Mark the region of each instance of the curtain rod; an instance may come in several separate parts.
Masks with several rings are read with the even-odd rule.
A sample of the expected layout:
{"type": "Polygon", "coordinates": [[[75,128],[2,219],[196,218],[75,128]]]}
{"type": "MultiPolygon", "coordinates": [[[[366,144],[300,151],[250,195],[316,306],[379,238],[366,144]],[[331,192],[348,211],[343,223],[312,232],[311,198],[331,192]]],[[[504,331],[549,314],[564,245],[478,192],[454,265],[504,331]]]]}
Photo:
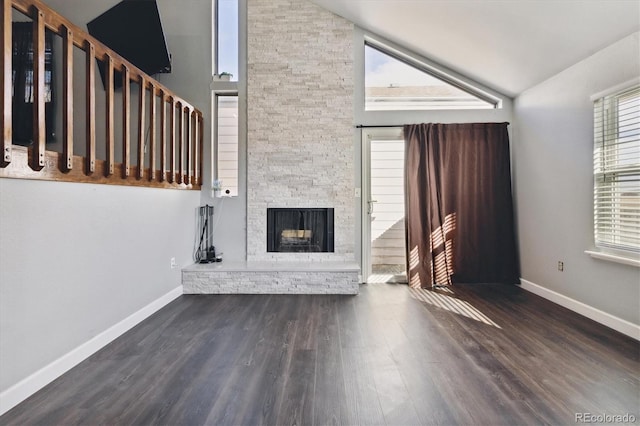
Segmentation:
{"type": "MultiPolygon", "coordinates": [[[[364,128],[402,128],[405,126],[403,125],[356,125],[355,128],[359,128],[357,129],[364,128]]],[[[503,122],[506,123],[507,125],[511,125],[510,124],[509,122],[503,122]]]]}

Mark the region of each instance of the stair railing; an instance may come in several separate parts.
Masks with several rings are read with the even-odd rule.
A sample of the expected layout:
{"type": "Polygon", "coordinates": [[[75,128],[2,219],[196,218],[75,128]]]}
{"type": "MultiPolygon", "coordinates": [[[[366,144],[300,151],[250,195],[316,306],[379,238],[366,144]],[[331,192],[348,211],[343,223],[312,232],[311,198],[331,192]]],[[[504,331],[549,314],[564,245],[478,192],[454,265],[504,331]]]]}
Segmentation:
{"type": "Polygon", "coordinates": [[[203,158],[203,116],[202,112],[97,40],[38,0],[1,0],[2,4],[2,29],[0,33],[0,44],[3,49],[3,60],[0,72],[0,95],[2,102],[0,117],[3,133],[0,149],[0,177],[172,188],[200,189],[202,182],[203,158]],[[34,92],[32,145],[28,147],[12,144],[12,8],[33,20],[33,78],[34,92]],[[45,42],[45,28],[62,37],[62,152],[46,151],[45,118],[45,42]],[[73,117],[74,105],[74,65],[73,54],[74,46],[84,50],[86,58],[83,68],[86,80],[85,94],[86,130],[84,135],[86,151],[84,156],[74,155],[74,138],[83,137],[74,133],[73,117]],[[96,157],[96,85],[95,73],[96,59],[105,63],[105,160],[96,157]],[[115,163],[115,113],[114,74],[118,70],[122,75],[122,133],[118,139],[122,145],[122,163],[115,163]],[[136,145],[132,147],[131,136],[131,82],[138,82],[138,128],[136,145]],[[131,165],[132,149],[136,150],[136,165],[131,165]]]}

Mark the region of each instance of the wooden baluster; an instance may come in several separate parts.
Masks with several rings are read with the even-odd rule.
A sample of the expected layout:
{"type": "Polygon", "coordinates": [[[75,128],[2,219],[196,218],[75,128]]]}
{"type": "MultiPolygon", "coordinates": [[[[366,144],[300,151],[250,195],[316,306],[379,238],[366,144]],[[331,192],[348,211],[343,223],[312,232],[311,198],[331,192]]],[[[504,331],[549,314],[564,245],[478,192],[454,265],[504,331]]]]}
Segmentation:
{"type": "Polygon", "coordinates": [[[71,171],[73,167],[73,35],[72,30],[63,25],[63,109],[62,114],[63,136],[63,154],[61,158],[61,170],[65,172],[71,171]]]}
{"type": "Polygon", "coordinates": [[[160,181],[164,182],[166,178],[165,174],[166,168],[166,109],[167,105],[166,104],[167,99],[164,90],[160,90],[160,103],[161,107],[160,114],[160,166],[161,172],[160,177],[160,181]]]}
{"type": "Polygon", "coordinates": [[[123,105],[122,103],[123,112],[123,140],[122,153],[123,157],[122,166],[122,178],[127,179],[130,175],[130,131],[131,127],[130,112],[130,69],[125,65],[122,72],[122,97],[123,105]]]}
{"type": "Polygon", "coordinates": [[[145,128],[145,116],[146,112],[145,108],[146,100],[146,79],[141,75],[140,82],[139,95],[138,130],[138,169],[137,178],[141,180],[144,176],[144,148],[145,142],[144,138],[145,128]]]}
{"type": "Polygon", "coordinates": [[[96,147],[96,140],[95,101],[95,46],[89,41],[87,41],[86,50],[86,145],[85,168],[85,175],[92,175],[95,171],[96,147]]]}
{"type": "Polygon", "coordinates": [[[150,167],[149,180],[154,182],[156,173],[156,95],[155,97],[156,88],[155,84],[151,82],[150,111],[150,120],[149,127],[150,125],[149,148],[149,161],[150,167]]]}
{"type": "Polygon", "coordinates": [[[193,183],[198,186],[199,182],[199,129],[199,124],[197,111],[194,109],[192,113],[193,127],[193,157],[194,155],[193,164],[194,170],[193,179],[193,183]]]}
{"type": "Polygon", "coordinates": [[[199,119],[199,142],[200,164],[200,173],[198,179],[199,185],[203,185],[203,181],[204,159],[204,121],[203,116],[200,114],[198,115],[199,119]]]}
{"type": "Polygon", "coordinates": [[[43,169],[45,165],[46,121],[45,123],[45,24],[44,13],[36,7],[33,25],[33,96],[34,103],[33,114],[33,145],[30,151],[30,156],[29,160],[30,166],[34,171],[39,171],[43,169]]]}
{"type": "Polygon", "coordinates": [[[106,115],[105,119],[106,141],[106,153],[105,176],[110,176],[114,174],[114,145],[115,141],[114,132],[115,131],[114,124],[114,67],[113,58],[107,54],[106,57],[106,80],[107,84],[106,91],[106,115]]]}
{"type": "Polygon", "coordinates": [[[2,98],[2,110],[0,113],[0,119],[3,131],[1,147],[0,167],[5,167],[9,165],[12,159],[12,13],[11,0],[2,0],[2,28],[0,32],[0,41],[3,51],[3,62],[0,71],[0,95],[2,98]]]}
{"type": "Polygon", "coordinates": [[[176,128],[175,123],[175,109],[176,107],[175,100],[172,96],[170,104],[170,123],[169,127],[170,135],[170,171],[169,180],[171,183],[175,183],[176,169],[175,161],[176,157],[175,152],[175,132],[176,128]]]}
{"type": "Polygon", "coordinates": [[[179,110],[178,119],[178,178],[178,184],[184,183],[183,155],[184,149],[184,106],[179,101],[178,106],[179,110]]]}
{"type": "Polygon", "coordinates": [[[192,184],[192,120],[191,107],[185,107],[186,119],[186,135],[185,139],[186,159],[186,178],[185,182],[187,186],[192,184]]]}

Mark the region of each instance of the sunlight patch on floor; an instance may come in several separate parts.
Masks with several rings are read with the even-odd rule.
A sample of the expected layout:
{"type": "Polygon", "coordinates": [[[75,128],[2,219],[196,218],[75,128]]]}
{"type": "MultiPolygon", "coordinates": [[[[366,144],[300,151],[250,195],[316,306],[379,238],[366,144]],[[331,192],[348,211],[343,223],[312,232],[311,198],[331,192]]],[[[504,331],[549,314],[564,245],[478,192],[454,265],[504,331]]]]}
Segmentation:
{"type": "Polygon", "coordinates": [[[371,274],[367,280],[367,283],[371,284],[376,283],[385,283],[389,282],[394,278],[394,274],[371,274]]]}
{"type": "Polygon", "coordinates": [[[376,283],[407,283],[407,279],[405,269],[405,265],[389,264],[372,264],[372,274],[368,277],[367,282],[371,284],[376,283]]]}
{"type": "MultiPolygon", "coordinates": [[[[500,329],[501,327],[477,309],[467,302],[448,295],[425,289],[409,288],[411,295],[414,299],[449,311],[500,329]]],[[[453,294],[453,291],[449,289],[444,289],[444,291],[453,294]]]]}

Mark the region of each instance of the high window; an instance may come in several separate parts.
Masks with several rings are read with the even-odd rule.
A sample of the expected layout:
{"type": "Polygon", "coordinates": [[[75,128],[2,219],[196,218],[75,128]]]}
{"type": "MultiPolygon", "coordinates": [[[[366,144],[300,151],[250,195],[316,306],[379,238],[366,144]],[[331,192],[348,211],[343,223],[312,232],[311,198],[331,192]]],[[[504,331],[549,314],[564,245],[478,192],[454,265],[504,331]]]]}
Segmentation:
{"type": "Polygon", "coordinates": [[[239,0],[215,0],[214,19],[214,47],[214,73],[212,86],[214,97],[214,140],[215,152],[213,184],[214,189],[220,189],[215,193],[221,196],[238,196],[238,152],[239,118],[238,86],[239,74],[239,0]]]}
{"type": "Polygon", "coordinates": [[[230,81],[238,81],[238,0],[216,0],[216,39],[216,53],[215,58],[216,66],[215,73],[219,75],[224,73],[231,74],[230,81]]]}
{"type": "Polygon", "coordinates": [[[217,95],[215,107],[216,122],[217,134],[216,132],[217,148],[217,179],[222,183],[221,195],[226,196],[238,196],[238,95],[217,95]]]}
{"type": "Polygon", "coordinates": [[[497,101],[474,91],[472,87],[445,75],[417,61],[412,61],[381,46],[371,44],[367,42],[364,47],[365,51],[365,110],[369,111],[382,110],[425,110],[448,109],[488,109],[497,107],[497,101]]]}
{"type": "Polygon", "coordinates": [[[596,246],[640,253],[640,85],[635,86],[594,100],[594,225],[596,246]]]}

